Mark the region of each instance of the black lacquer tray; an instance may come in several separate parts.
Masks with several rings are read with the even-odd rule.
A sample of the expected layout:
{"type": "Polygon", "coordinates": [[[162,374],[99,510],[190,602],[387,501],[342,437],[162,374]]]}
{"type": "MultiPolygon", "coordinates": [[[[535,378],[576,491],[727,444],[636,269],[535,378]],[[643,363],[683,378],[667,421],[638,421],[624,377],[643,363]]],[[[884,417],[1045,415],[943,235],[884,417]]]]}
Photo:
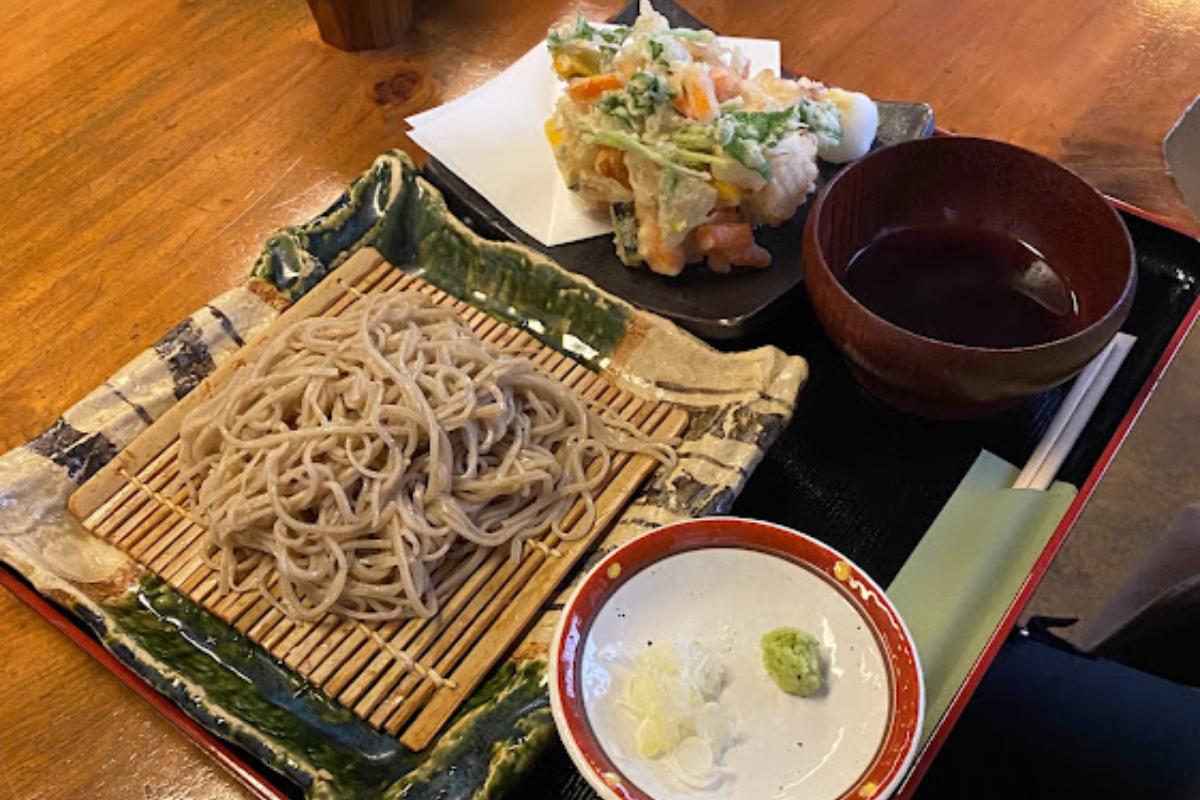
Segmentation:
{"type": "MultiPolygon", "coordinates": [[[[486,236],[512,239],[540,250],[613,292],[684,325],[723,348],[741,350],[767,343],[806,357],[812,370],[792,421],[755,472],[731,513],[781,523],[811,534],[850,556],[885,587],[904,563],[982,448],[1020,465],[1027,460],[1071,385],[1066,385],[1030,399],[1002,415],[974,422],[928,421],[892,410],[860,390],[817,322],[800,279],[800,245],[804,213],[774,233],[768,244],[777,263],[759,274],[713,275],[691,267],[681,282],[624,268],[612,254],[611,239],[604,237],[547,249],[528,238],[440,165],[432,162],[426,174],[446,192],[451,208],[486,236]]],[[[1112,454],[1110,444],[1122,437],[1179,340],[1180,330],[1191,322],[1200,286],[1200,243],[1118,203],[1136,246],[1139,285],[1133,310],[1123,329],[1138,340],[1057,477],[1079,487],[1098,478],[1112,454]]],[[[522,797],[594,798],[558,745],[515,794],[522,797]]],[[[933,129],[933,111],[918,103],[880,103],[881,128],[877,145],[928,135],[933,129]]],[[[655,4],[677,26],[703,27],[702,23],[674,4],[655,4]]],[[[632,6],[615,19],[632,20],[632,6]]]]}
{"type": "MultiPolygon", "coordinates": [[[[1028,459],[1070,385],[1034,397],[1001,416],[974,422],[937,422],[906,415],[886,407],[858,387],[812,314],[802,285],[779,300],[779,313],[754,335],[725,343],[736,350],[767,343],[808,358],[811,372],[792,421],[763,460],[732,509],[732,514],[778,522],[808,533],[846,554],[886,587],[909,556],[981,449],[987,449],[1020,466],[1028,459]]],[[[1139,274],[1138,295],[1124,330],[1139,338],[1057,477],[1078,486],[1097,479],[1112,455],[1109,444],[1124,435],[1166,359],[1178,345],[1178,333],[1192,321],[1200,283],[1200,242],[1125,210],[1122,215],[1135,244],[1139,274]]],[[[581,799],[594,797],[558,744],[514,796],[581,799]]]]}

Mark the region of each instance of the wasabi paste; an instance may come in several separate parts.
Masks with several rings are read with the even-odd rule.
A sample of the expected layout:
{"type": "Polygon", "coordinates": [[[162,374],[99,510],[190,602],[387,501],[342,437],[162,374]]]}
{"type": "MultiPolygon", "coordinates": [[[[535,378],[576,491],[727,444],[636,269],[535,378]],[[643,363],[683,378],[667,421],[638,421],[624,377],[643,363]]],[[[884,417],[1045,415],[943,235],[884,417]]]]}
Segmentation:
{"type": "Polygon", "coordinates": [[[811,695],[821,688],[822,683],[819,641],[810,634],[791,627],[779,627],[762,636],[761,643],[764,667],[776,684],[786,693],[806,697],[811,695]]]}

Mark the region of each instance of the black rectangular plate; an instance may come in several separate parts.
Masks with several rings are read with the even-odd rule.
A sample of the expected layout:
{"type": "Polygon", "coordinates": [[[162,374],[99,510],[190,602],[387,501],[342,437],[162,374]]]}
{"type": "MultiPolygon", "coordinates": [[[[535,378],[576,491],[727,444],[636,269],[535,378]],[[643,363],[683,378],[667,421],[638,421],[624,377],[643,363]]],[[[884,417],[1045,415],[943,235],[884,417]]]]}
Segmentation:
{"type": "MultiPolygon", "coordinates": [[[[805,204],[791,220],[776,228],[760,228],[756,238],[772,254],[773,264],[766,269],[735,269],[731,274],[716,274],[702,265],[691,265],[678,277],[664,277],[645,268],[631,269],[617,259],[611,234],[548,248],[525,233],[439,161],[431,158],[422,171],[425,177],[441,189],[451,210],[481,236],[494,239],[510,239],[542,252],[560,264],[593,280],[597,285],[645,309],[668,318],[699,335],[714,339],[728,339],[746,335],[768,319],[772,304],[802,281],[801,238],[809,204],[805,204]]],[[[933,110],[926,104],[878,101],[879,127],[874,147],[931,135],[934,125],[933,110]]],[[[655,3],[674,27],[704,27],[697,19],[673,3],[655,3]]],[[[839,168],[820,161],[821,172],[816,185],[818,191],[839,168]]],[[[617,16],[614,21],[631,24],[636,16],[634,3],[617,16]]]]}

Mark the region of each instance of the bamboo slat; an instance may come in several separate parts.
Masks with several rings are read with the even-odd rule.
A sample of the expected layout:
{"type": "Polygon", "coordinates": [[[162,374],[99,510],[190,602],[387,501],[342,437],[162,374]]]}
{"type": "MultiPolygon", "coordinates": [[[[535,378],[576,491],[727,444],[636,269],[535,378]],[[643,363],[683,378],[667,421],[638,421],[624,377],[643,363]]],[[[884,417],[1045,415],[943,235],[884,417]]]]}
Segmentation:
{"type": "MultiPolygon", "coordinates": [[[[562,520],[563,540],[551,533],[529,542],[518,560],[502,548],[489,555],[461,587],[443,602],[436,617],[369,624],[331,614],[314,623],[296,623],[259,592],[221,593],[215,569],[206,558],[204,528],[190,510],[177,462],[179,426],[186,414],[260,350],[271,331],[305,316],[341,314],[368,295],[383,292],[421,292],[458,313],[480,338],[506,352],[526,354],[543,371],[561,381],[594,409],[619,417],[656,439],[679,435],[688,420],[684,410],[639,397],[516,329],[392,266],[373,251],[363,251],[284,313],[264,334],[238,352],[188,396],[157,421],[72,496],[69,506],[89,530],[125,551],[171,585],[271,653],[277,659],[375,727],[396,735],[412,750],[423,749],[533,620],[555,589],[636,492],[657,463],[645,455],[616,454],[596,493],[596,518],[589,526],[579,504],[562,520]]],[[[275,576],[266,567],[262,579],[269,592],[277,592],[275,576]]]]}

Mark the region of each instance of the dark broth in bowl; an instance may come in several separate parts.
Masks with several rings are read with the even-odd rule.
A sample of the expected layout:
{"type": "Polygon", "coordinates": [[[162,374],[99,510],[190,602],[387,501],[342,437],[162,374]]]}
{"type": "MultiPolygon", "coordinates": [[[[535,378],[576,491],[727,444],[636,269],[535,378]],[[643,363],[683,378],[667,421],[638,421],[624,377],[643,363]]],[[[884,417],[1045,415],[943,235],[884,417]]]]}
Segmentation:
{"type": "Polygon", "coordinates": [[[1044,343],[1070,335],[1080,329],[1079,301],[1074,291],[1034,247],[1018,239],[986,229],[948,223],[886,230],[851,258],[842,281],[847,291],[875,314],[907,330],[934,339],[962,345],[995,348],[1023,347],[1044,343]]]}

